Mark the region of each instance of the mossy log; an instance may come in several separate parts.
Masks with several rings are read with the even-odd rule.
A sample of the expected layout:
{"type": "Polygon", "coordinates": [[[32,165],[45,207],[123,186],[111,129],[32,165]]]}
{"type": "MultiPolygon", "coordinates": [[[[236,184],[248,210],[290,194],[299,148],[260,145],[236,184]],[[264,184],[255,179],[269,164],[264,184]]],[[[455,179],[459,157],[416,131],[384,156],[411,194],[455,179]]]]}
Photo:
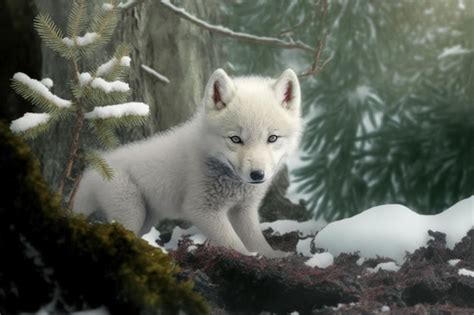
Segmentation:
{"type": "Polygon", "coordinates": [[[4,124],[0,123],[0,171],[2,183],[2,195],[0,206],[0,314],[11,314],[37,311],[40,307],[54,300],[56,311],[68,312],[75,309],[98,307],[103,304],[113,314],[148,314],[177,313],[182,310],[189,314],[206,314],[208,310],[203,298],[193,291],[191,281],[179,282],[175,277],[179,269],[169,256],[152,247],[118,224],[90,224],[84,218],[67,214],[59,206],[59,198],[52,196],[40,174],[37,161],[33,159],[27,146],[10,132],[4,124]]]}

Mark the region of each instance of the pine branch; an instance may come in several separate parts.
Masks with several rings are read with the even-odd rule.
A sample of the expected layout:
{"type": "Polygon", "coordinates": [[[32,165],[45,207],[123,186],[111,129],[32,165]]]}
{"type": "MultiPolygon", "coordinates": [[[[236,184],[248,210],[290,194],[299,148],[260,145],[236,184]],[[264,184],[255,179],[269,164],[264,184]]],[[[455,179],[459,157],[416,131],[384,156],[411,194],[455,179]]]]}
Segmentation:
{"type": "Polygon", "coordinates": [[[22,117],[15,120],[11,122],[10,128],[12,131],[22,136],[27,139],[34,139],[43,133],[51,127],[55,120],[52,115],[45,113],[26,113],[22,117]]]}
{"type": "Polygon", "coordinates": [[[67,100],[62,99],[51,93],[48,88],[38,81],[30,78],[26,75],[22,73],[16,73],[12,80],[12,87],[15,91],[17,93],[25,99],[30,101],[41,109],[60,118],[64,118],[71,113],[69,109],[72,105],[72,102],[67,100]]]}
{"type": "Polygon", "coordinates": [[[85,29],[87,22],[87,4],[86,0],[75,0],[72,5],[72,7],[68,19],[67,33],[70,38],[76,37],[85,29]]]}
{"type": "Polygon", "coordinates": [[[58,28],[49,15],[44,13],[40,13],[34,20],[34,26],[37,31],[39,35],[47,46],[53,50],[57,52],[62,56],[67,59],[72,59],[76,54],[74,50],[66,45],[63,40],[63,35],[62,31],[58,28]]]}
{"type": "Polygon", "coordinates": [[[114,175],[113,169],[111,167],[107,162],[99,153],[94,151],[89,151],[91,152],[87,152],[85,158],[88,164],[98,172],[103,178],[104,179],[108,181],[112,180],[114,175]]]}
{"type": "Polygon", "coordinates": [[[118,146],[120,143],[119,139],[116,136],[113,129],[104,122],[105,121],[99,120],[92,120],[94,121],[89,121],[89,122],[93,128],[97,137],[99,141],[105,148],[110,149],[118,146]]]}
{"type": "Polygon", "coordinates": [[[110,41],[117,24],[118,20],[118,12],[119,12],[117,0],[113,0],[109,3],[112,6],[109,8],[102,6],[99,9],[91,24],[91,31],[99,35],[99,37],[94,42],[94,43],[81,51],[81,55],[88,55],[96,48],[110,41]]]}
{"type": "Polygon", "coordinates": [[[121,43],[117,48],[112,58],[107,61],[99,66],[95,72],[95,77],[99,76],[103,78],[108,81],[119,80],[123,79],[128,73],[131,59],[128,56],[130,52],[130,48],[127,44],[121,43]]]}

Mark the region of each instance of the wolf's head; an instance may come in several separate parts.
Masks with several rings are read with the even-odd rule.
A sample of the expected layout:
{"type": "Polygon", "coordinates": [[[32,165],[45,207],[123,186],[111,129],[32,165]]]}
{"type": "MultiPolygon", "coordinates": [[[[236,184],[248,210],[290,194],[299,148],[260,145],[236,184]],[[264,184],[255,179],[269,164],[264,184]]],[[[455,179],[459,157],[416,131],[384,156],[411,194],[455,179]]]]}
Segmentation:
{"type": "Polygon", "coordinates": [[[242,181],[254,184],[266,182],[270,180],[291,153],[295,151],[299,142],[301,125],[300,116],[301,97],[298,79],[293,70],[289,69],[283,72],[278,79],[255,77],[244,77],[230,78],[221,68],[213,73],[208,82],[205,90],[203,103],[205,108],[204,120],[207,131],[206,149],[209,156],[229,166],[242,181]]]}

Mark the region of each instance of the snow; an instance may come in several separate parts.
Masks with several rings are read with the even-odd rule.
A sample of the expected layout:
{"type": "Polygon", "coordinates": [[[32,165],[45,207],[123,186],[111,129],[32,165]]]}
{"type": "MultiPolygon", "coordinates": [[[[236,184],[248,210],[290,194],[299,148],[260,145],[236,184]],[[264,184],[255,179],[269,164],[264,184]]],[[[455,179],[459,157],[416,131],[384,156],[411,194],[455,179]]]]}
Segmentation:
{"type": "Polygon", "coordinates": [[[473,51],[464,48],[460,45],[455,45],[457,46],[447,47],[449,48],[444,48],[442,53],[436,58],[441,59],[451,56],[460,55],[472,52],[473,51]]]}
{"type": "Polygon", "coordinates": [[[142,236],[141,238],[147,242],[147,243],[153,247],[158,248],[159,248],[165,253],[167,253],[166,249],[158,244],[156,241],[159,239],[160,239],[160,232],[154,227],[152,227],[150,231],[142,236]]]}
{"type": "Polygon", "coordinates": [[[102,5],[102,9],[105,11],[110,11],[114,9],[114,5],[110,3],[105,3],[102,5]]]}
{"type": "Polygon", "coordinates": [[[114,66],[118,63],[122,66],[126,67],[130,67],[131,58],[128,56],[125,56],[121,57],[120,61],[116,58],[114,57],[105,63],[99,66],[96,73],[97,76],[103,76],[108,74],[114,66]]]}
{"type": "Polygon", "coordinates": [[[131,59],[129,56],[123,56],[120,60],[120,64],[121,66],[130,67],[131,59]]]}
{"type": "Polygon", "coordinates": [[[122,92],[124,93],[129,91],[130,89],[129,84],[124,82],[116,80],[118,81],[109,82],[101,78],[96,78],[94,79],[93,79],[90,85],[94,88],[100,89],[106,93],[118,92],[122,92]]]}
{"type": "Polygon", "coordinates": [[[325,252],[321,253],[317,253],[307,261],[306,260],[305,264],[311,267],[315,267],[315,266],[319,268],[324,269],[332,265],[334,261],[334,257],[328,252],[325,252]]]}
{"type": "Polygon", "coordinates": [[[62,40],[65,45],[69,47],[79,46],[83,47],[92,44],[99,36],[97,33],[93,32],[88,32],[83,35],[84,36],[79,36],[72,39],[68,37],[63,38],[63,40],[62,40]]]}
{"type": "Polygon", "coordinates": [[[296,249],[297,254],[300,254],[304,256],[310,257],[312,256],[311,249],[311,244],[313,240],[313,238],[309,237],[305,239],[300,239],[297,244],[296,249]]]}
{"type": "Polygon", "coordinates": [[[314,220],[310,220],[302,222],[298,222],[293,220],[279,220],[272,222],[266,222],[259,224],[262,231],[266,230],[270,227],[273,231],[272,235],[273,234],[277,234],[281,235],[295,231],[298,231],[300,237],[303,237],[311,235],[315,235],[323,226],[323,224],[314,220]]]}
{"type": "Polygon", "coordinates": [[[142,116],[147,116],[149,113],[149,106],[143,103],[139,102],[129,102],[131,103],[126,103],[114,105],[103,106],[99,107],[95,107],[94,110],[85,114],[85,119],[99,119],[114,118],[118,118],[129,115],[142,116]]]}
{"type": "Polygon", "coordinates": [[[78,75],[80,85],[83,86],[89,84],[92,79],[92,77],[89,72],[85,72],[78,75]]]}
{"type": "Polygon", "coordinates": [[[173,229],[173,230],[171,238],[169,242],[165,244],[165,248],[168,250],[175,250],[179,247],[178,246],[180,240],[184,239],[185,236],[189,236],[190,240],[192,240],[194,244],[203,244],[206,240],[207,238],[195,227],[194,226],[187,229],[183,229],[178,226],[173,229]]]}
{"type": "Polygon", "coordinates": [[[49,90],[44,84],[37,80],[31,78],[27,75],[23,73],[19,72],[14,74],[13,79],[28,86],[29,88],[38,93],[49,101],[53,103],[58,107],[63,108],[67,108],[71,106],[71,101],[65,100],[53,94],[49,90]]]}
{"type": "Polygon", "coordinates": [[[458,274],[460,275],[474,277],[474,271],[469,270],[464,268],[462,268],[458,270],[458,274]]]}
{"type": "Polygon", "coordinates": [[[119,3],[118,7],[121,9],[127,9],[134,5],[135,5],[136,1],[134,0],[127,0],[126,2],[120,3],[119,3]]]}
{"type": "Polygon", "coordinates": [[[372,268],[367,268],[368,271],[374,273],[378,272],[379,270],[392,271],[396,272],[401,268],[394,262],[385,262],[383,263],[379,263],[376,267],[372,268]]]}
{"type": "Polygon", "coordinates": [[[169,79],[165,76],[159,73],[155,70],[147,66],[142,64],[141,67],[144,70],[148,73],[155,77],[159,80],[165,83],[170,83],[169,79]]]}
{"type": "Polygon", "coordinates": [[[390,258],[398,262],[403,262],[406,252],[412,253],[417,249],[425,245],[429,239],[428,230],[438,231],[446,234],[447,247],[452,249],[474,225],[474,195],[457,203],[450,208],[437,215],[421,215],[401,205],[384,205],[371,208],[353,217],[330,223],[315,236],[315,247],[325,249],[335,256],[341,253],[351,253],[358,252],[361,257],[374,258],[378,256],[390,258]]]}
{"type": "Polygon", "coordinates": [[[452,260],[448,260],[448,264],[452,266],[454,266],[458,264],[461,260],[459,259],[450,259],[452,260]]]}
{"type": "Polygon", "coordinates": [[[45,78],[40,81],[46,88],[51,89],[53,86],[54,85],[52,80],[49,78],[45,78]]]}
{"type": "Polygon", "coordinates": [[[46,123],[48,122],[50,118],[50,114],[44,113],[25,113],[22,117],[12,121],[10,127],[11,130],[16,133],[19,133],[46,123]]]}
{"type": "Polygon", "coordinates": [[[391,309],[389,306],[385,305],[383,305],[380,310],[382,312],[389,312],[391,309]]]}

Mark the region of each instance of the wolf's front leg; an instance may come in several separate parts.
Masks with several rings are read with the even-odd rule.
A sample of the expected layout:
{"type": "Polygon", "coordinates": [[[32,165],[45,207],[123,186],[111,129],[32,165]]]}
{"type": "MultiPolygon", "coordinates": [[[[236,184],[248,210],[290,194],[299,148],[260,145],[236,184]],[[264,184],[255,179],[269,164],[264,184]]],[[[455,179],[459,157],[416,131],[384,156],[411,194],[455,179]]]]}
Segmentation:
{"type": "Polygon", "coordinates": [[[241,204],[234,207],[229,211],[228,215],[235,230],[249,251],[253,252],[257,252],[267,257],[272,258],[285,257],[289,255],[289,253],[273,249],[266,240],[260,228],[258,213],[258,202],[251,204],[241,204]]]}
{"type": "Polygon", "coordinates": [[[205,207],[195,203],[194,205],[190,204],[189,207],[185,207],[185,218],[191,221],[211,242],[213,244],[226,247],[231,248],[245,255],[251,255],[237,234],[231,224],[227,215],[227,209],[216,209],[205,207]]]}

